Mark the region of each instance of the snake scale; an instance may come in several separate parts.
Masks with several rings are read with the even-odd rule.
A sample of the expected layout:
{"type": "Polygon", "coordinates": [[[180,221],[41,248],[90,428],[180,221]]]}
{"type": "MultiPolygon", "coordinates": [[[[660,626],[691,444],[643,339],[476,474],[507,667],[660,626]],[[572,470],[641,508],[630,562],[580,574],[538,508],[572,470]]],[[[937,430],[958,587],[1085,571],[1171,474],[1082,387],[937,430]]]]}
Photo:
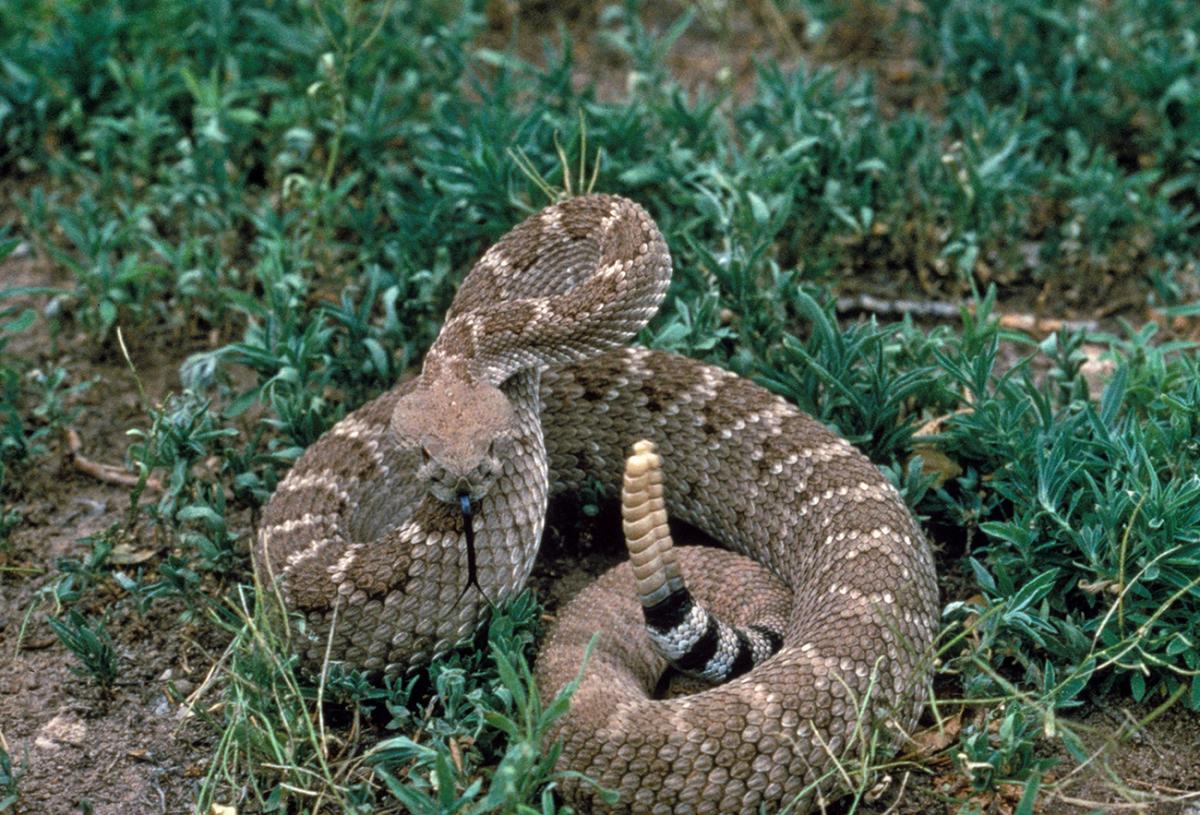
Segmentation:
{"type": "Polygon", "coordinates": [[[774,618],[783,640],[779,651],[738,678],[683,696],[654,698],[666,663],[649,644],[628,563],[611,570],[562,609],[537,661],[536,674],[545,699],[577,675],[588,639],[602,631],[568,713],[556,723],[561,769],[575,770],[620,793],[618,804],[604,804],[595,787],[568,772],[559,789],[580,811],[679,812],[805,812],[821,790],[835,786],[834,759],[855,755],[874,731],[889,750],[914,726],[922,706],[939,598],[931,550],[898,494],[875,466],[851,445],[764,388],[727,371],[665,352],[623,346],[655,313],[669,285],[671,259],[659,230],[641,206],[616,196],[587,195],[549,206],[521,223],[488,250],[465,278],[418,375],[346,416],[304,453],[265,508],[254,559],[261,575],[279,586],[289,608],[306,619],[296,647],[311,665],[326,655],[369,671],[395,674],[419,667],[474,633],[489,609],[524,586],[538,550],[548,496],[599,484],[615,496],[630,447],[648,438],[661,453],[665,509],[728,548],[679,547],[678,563],[697,601],[737,626],[774,618]]]}

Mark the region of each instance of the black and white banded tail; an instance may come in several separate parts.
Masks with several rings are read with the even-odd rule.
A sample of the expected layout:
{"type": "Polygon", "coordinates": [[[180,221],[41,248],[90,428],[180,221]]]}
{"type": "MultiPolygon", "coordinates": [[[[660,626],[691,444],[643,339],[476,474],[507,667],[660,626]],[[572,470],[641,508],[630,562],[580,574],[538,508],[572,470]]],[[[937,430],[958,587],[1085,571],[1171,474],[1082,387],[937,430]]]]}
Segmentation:
{"type": "Polygon", "coordinates": [[[687,588],[673,547],[663,496],[663,478],[660,459],[652,442],[643,440],[635,444],[632,455],[626,461],[621,500],[624,533],[648,634],[653,645],[672,667],[684,674],[714,683],[723,682],[743,674],[778,651],[782,644],[782,634],[767,625],[733,626],[718,618],[694,600],[687,588]]]}

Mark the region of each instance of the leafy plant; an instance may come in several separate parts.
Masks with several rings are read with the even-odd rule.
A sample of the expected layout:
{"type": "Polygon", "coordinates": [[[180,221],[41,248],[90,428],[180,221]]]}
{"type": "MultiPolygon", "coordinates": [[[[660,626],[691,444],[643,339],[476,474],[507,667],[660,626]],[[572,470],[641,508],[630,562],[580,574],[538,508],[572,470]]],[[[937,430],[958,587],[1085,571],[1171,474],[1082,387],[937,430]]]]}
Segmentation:
{"type": "MultiPolygon", "coordinates": [[[[1038,758],[1035,753],[1035,745],[1040,732],[1040,721],[1030,718],[1022,705],[1015,703],[988,713],[980,722],[967,724],[959,741],[960,750],[955,757],[961,769],[977,791],[995,790],[1000,783],[1039,777],[1054,763],[1054,759],[1038,758]]],[[[1037,782],[1030,784],[1036,791],[1037,782]]]]}
{"type": "Polygon", "coordinates": [[[78,675],[89,678],[104,692],[108,692],[119,676],[119,656],[102,620],[89,620],[74,609],[68,609],[64,618],[58,619],[51,617],[46,620],[61,642],[81,662],[81,667],[73,667],[72,671],[78,675]]]}
{"type": "MultiPolygon", "coordinates": [[[[529,668],[522,655],[515,662],[494,644],[491,654],[500,683],[497,708],[483,710],[483,721],[507,738],[507,746],[494,769],[489,771],[486,786],[482,778],[466,783],[466,773],[453,761],[454,749],[444,740],[432,746],[418,743],[406,735],[385,740],[374,747],[369,758],[391,794],[412,813],[483,812],[560,812],[552,794],[555,766],[561,747],[547,742],[549,726],[567,711],[570,697],[579,682],[570,683],[544,707],[529,668]],[[396,765],[404,766],[403,780],[394,774],[396,765]],[[523,802],[537,800],[538,808],[523,802]]],[[[439,697],[452,686],[445,681],[454,675],[442,672],[439,677],[439,697]]]]}
{"type": "MultiPolygon", "coordinates": [[[[27,765],[19,769],[13,767],[12,761],[6,744],[0,743],[0,812],[13,811],[20,800],[19,782],[27,769],[27,765]]],[[[4,739],[0,737],[0,742],[4,739]]]]}

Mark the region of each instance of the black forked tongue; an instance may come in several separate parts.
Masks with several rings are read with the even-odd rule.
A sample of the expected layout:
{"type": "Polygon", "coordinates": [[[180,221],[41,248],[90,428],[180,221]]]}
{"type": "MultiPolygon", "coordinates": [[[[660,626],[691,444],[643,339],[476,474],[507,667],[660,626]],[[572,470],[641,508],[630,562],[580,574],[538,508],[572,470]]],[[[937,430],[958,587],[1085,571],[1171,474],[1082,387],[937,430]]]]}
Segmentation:
{"type": "Polygon", "coordinates": [[[477,569],[473,522],[474,506],[470,496],[464,493],[459,495],[459,503],[463,518],[463,527],[465,536],[467,553],[467,582],[459,596],[460,600],[473,585],[486,600],[488,599],[477,579],[477,569]]]}

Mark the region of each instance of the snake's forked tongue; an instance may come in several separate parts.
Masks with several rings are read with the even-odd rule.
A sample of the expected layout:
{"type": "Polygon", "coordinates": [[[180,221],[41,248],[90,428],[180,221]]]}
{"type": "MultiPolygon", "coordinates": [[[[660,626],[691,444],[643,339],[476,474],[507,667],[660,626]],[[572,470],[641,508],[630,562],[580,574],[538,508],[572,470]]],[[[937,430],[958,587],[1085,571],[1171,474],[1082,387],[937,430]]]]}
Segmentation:
{"type": "Polygon", "coordinates": [[[488,599],[477,579],[477,570],[473,520],[474,507],[470,495],[463,494],[458,497],[463,519],[463,528],[465,536],[467,555],[467,581],[458,599],[465,595],[468,589],[474,586],[485,599],[488,599]]]}

